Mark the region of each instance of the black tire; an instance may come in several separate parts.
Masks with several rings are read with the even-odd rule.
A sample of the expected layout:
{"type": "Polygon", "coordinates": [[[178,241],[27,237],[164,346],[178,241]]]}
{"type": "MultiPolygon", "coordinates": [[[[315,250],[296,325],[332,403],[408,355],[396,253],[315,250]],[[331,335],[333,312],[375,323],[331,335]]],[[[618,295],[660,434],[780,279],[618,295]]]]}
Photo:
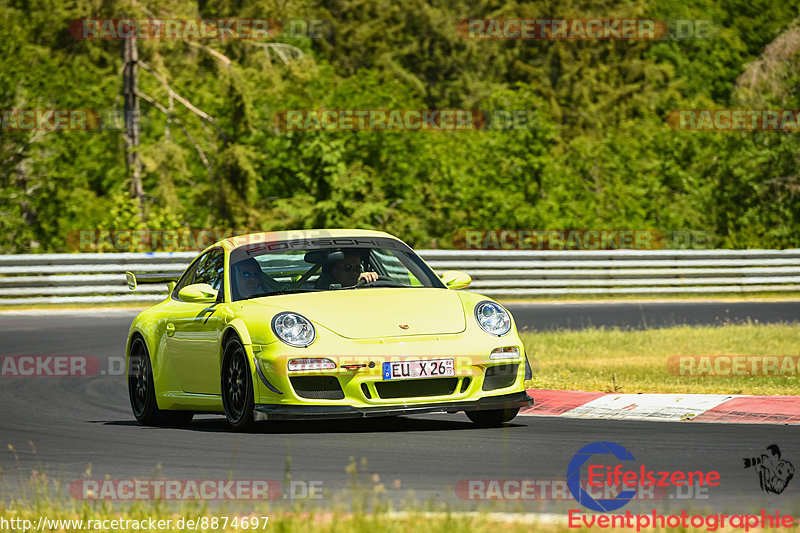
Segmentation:
{"type": "Polygon", "coordinates": [[[132,341],[129,355],[128,378],[129,399],[134,416],[141,424],[151,426],[177,426],[188,425],[193,417],[193,413],[185,411],[163,411],[158,409],[155,395],[153,374],[149,354],[144,340],[137,336],[132,341]]]}
{"type": "Polygon", "coordinates": [[[519,408],[514,408],[510,409],[504,409],[477,411],[466,411],[465,413],[470,420],[477,425],[483,427],[497,427],[513,419],[519,413],[519,408]]]}
{"type": "Polygon", "coordinates": [[[245,431],[253,425],[254,396],[252,378],[245,350],[238,338],[232,337],[225,346],[221,375],[221,392],[225,414],[229,424],[235,431],[245,431]]]}

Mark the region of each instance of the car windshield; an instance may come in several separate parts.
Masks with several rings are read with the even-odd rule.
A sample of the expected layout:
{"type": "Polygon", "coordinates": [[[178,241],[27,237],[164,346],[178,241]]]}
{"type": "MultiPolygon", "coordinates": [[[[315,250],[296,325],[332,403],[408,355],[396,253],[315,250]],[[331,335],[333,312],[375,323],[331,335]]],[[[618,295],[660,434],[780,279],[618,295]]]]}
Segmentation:
{"type": "Polygon", "coordinates": [[[230,280],[233,301],[264,296],[302,292],[367,289],[386,287],[403,288],[435,287],[446,288],[440,279],[413,251],[401,242],[386,238],[338,238],[334,239],[315,239],[249,244],[231,251],[230,270],[230,280]]]}

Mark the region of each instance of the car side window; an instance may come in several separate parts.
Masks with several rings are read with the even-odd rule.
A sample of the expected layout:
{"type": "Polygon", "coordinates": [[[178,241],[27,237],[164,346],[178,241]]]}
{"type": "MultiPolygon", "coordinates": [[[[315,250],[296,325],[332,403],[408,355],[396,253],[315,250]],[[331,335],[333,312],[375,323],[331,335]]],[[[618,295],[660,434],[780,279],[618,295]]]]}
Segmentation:
{"type": "Polygon", "coordinates": [[[198,267],[194,275],[193,283],[205,283],[209,285],[215,290],[220,291],[222,286],[222,282],[224,273],[224,252],[220,249],[215,249],[207,253],[205,258],[198,263],[198,267]]]}
{"type": "Polygon", "coordinates": [[[198,268],[207,258],[210,252],[208,252],[193,262],[177,283],[173,291],[172,296],[175,299],[179,299],[178,294],[182,288],[193,283],[193,279],[198,268]]]}

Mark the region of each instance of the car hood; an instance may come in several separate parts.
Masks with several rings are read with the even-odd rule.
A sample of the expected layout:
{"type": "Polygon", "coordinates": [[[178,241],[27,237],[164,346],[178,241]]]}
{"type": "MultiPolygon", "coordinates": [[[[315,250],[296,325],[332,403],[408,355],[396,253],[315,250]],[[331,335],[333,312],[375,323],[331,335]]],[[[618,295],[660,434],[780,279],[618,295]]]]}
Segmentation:
{"type": "Polygon", "coordinates": [[[285,310],[299,313],[313,322],[325,327],[344,337],[355,338],[395,337],[430,334],[450,334],[462,332],[466,329],[465,317],[460,297],[454,292],[446,289],[430,288],[380,288],[376,287],[311,293],[292,294],[255,299],[249,301],[276,308],[275,312],[285,310]]]}

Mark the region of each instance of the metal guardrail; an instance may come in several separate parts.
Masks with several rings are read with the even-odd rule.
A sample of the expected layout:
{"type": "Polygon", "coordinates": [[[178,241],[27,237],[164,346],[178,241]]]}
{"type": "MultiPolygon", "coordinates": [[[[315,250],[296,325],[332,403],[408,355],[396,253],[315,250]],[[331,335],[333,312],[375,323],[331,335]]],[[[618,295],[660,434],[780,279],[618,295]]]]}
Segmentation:
{"type": "MultiPolygon", "coordinates": [[[[461,270],[471,274],[473,282],[469,289],[492,297],[507,298],[538,296],[587,295],[726,293],[738,294],[771,291],[800,291],[800,249],[785,250],[659,250],[555,251],[475,251],[423,250],[418,253],[437,271],[461,270]]],[[[165,289],[162,285],[143,285],[132,293],[127,288],[124,272],[128,270],[145,273],[182,271],[197,254],[193,252],[153,253],[53,254],[0,255],[0,304],[111,303],[152,302],[164,299],[165,289]]]]}

